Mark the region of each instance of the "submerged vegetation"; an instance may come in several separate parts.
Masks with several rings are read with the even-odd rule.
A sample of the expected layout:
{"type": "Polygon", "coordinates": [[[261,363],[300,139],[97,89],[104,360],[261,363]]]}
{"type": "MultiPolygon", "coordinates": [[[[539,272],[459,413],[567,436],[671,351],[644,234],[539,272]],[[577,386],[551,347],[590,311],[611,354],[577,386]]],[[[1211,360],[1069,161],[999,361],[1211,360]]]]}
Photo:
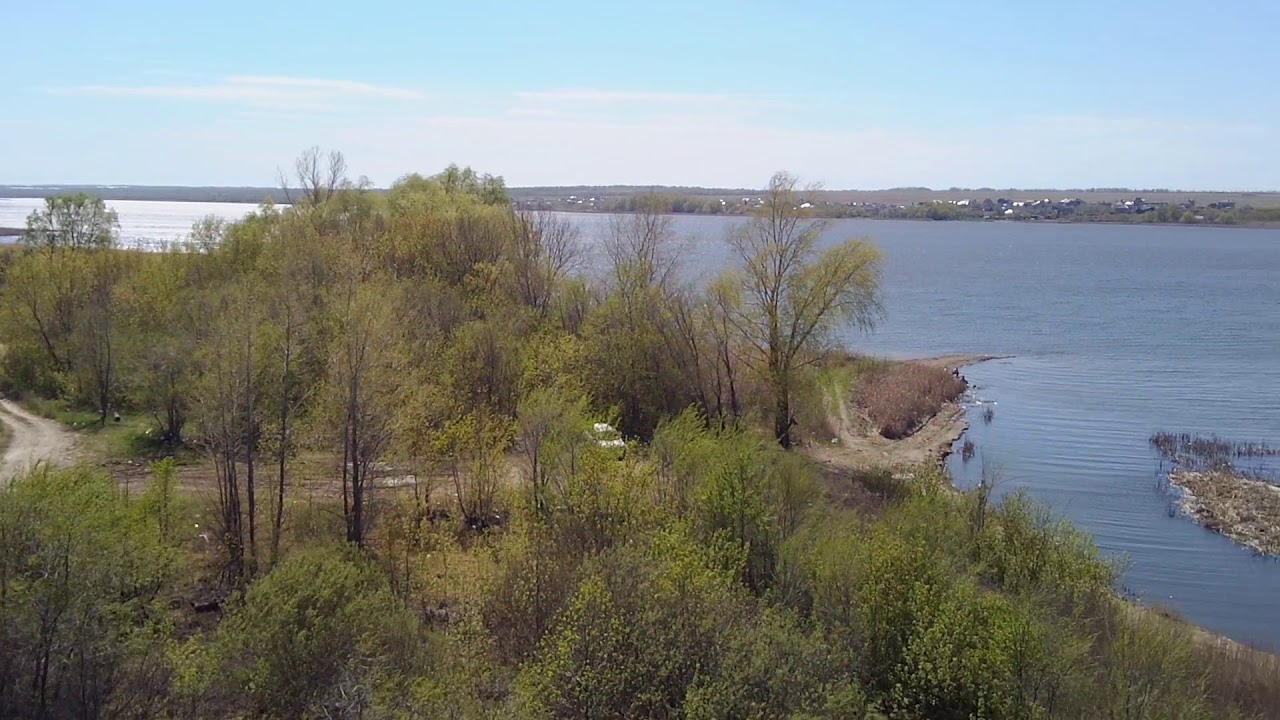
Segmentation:
{"type": "MultiPolygon", "coordinates": [[[[100,467],[40,468],[0,491],[0,717],[81,718],[1188,718],[1268,716],[1280,703],[1271,661],[1202,641],[1189,627],[1117,601],[1114,570],[1087,538],[1021,496],[954,493],[936,468],[872,468],[852,477],[823,475],[790,440],[801,398],[822,394],[837,329],[879,317],[878,254],[866,241],[819,245],[820,224],[797,209],[792,177],[774,177],[767,208],[730,238],[740,266],[705,288],[680,285],[669,218],[655,211],[616,218],[602,242],[607,259],[600,279],[581,275],[581,239],[559,217],[513,210],[498,179],[454,167],[435,177],[407,176],[383,197],[346,181],[341,157],[308,153],[298,165],[291,209],[265,206],[239,224],[200,223],[182,251],[148,254],[67,242],[51,231],[9,259],[0,296],[3,389],[98,425],[100,434],[149,437],[110,445],[100,467]],[[857,512],[827,501],[833,483],[866,483],[884,501],[857,512]],[[129,484],[136,463],[165,456],[141,490],[129,484]]],[[[893,399],[885,416],[904,434],[964,388],[948,372],[867,364],[841,370],[846,391],[893,399]]]]}

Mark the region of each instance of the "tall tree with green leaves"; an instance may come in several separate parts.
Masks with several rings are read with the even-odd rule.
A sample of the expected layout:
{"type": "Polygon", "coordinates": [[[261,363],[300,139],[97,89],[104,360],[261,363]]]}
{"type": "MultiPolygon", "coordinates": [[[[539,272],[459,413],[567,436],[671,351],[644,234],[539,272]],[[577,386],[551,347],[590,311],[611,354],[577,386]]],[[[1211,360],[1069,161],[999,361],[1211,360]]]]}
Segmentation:
{"type": "Polygon", "coordinates": [[[115,401],[120,394],[120,386],[126,348],[122,340],[124,320],[121,305],[118,301],[118,287],[130,271],[130,256],[106,252],[89,254],[89,283],[86,289],[86,302],[76,325],[74,348],[80,377],[80,394],[89,399],[98,413],[100,426],[104,427],[115,401]]]}
{"type": "Polygon", "coordinates": [[[737,329],[754,350],[755,358],[771,388],[775,437],[784,448],[790,448],[792,423],[791,394],[799,369],[822,358],[829,351],[834,332],[843,327],[872,328],[883,314],[880,299],[881,260],[879,252],[869,241],[848,239],[823,249],[819,243],[829,222],[813,217],[803,209],[797,191],[798,179],[781,171],[772,177],[759,212],[747,223],[733,230],[727,241],[742,265],[737,273],[745,297],[733,314],[737,329]]]}
{"type": "Polygon", "coordinates": [[[195,417],[201,429],[201,444],[209,454],[217,474],[220,541],[224,552],[224,578],[230,587],[239,588],[256,573],[256,467],[262,423],[260,398],[262,307],[250,282],[243,280],[217,294],[209,309],[212,313],[199,355],[201,374],[195,394],[195,417]]]}
{"type": "Polygon", "coordinates": [[[393,438],[399,383],[400,323],[395,314],[395,297],[388,287],[380,287],[378,281],[344,282],[334,301],[335,336],[330,357],[330,375],[325,401],[329,409],[329,416],[341,440],[343,501],[347,542],[363,545],[370,519],[368,510],[373,468],[389,448],[393,438]]]}
{"type": "Polygon", "coordinates": [[[119,224],[116,212],[108,208],[102,199],[81,193],[74,195],[64,195],[47,198],[44,207],[33,211],[27,218],[27,225],[22,237],[23,244],[41,248],[97,249],[114,247],[117,243],[119,224]]]}

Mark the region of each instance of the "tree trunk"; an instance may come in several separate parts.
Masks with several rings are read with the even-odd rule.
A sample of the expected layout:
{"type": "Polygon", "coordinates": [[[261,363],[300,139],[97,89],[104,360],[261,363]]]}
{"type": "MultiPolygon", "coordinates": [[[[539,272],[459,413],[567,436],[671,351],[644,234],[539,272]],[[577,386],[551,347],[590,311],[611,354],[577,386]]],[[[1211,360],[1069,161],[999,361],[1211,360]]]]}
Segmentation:
{"type": "Polygon", "coordinates": [[[258,445],[258,430],[256,414],[256,390],[252,369],[253,343],[251,334],[246,336],[245,349],[245,389],[244,448],[246,467],[246,489],[247,501],[249,577],[256,576],[258,569],[258,562],[256,528],[256,456],[258,445]]]}
{"type": "Polygon", "coordinates": [[[785,384],[778,384],[775,390],[775,412],[774,417],[775,435],[780,445],[785,449],[790,449],[792,445],[791,433],[792,421],[789,400],[789,391],[785,384]]]}
{"type": "Polygon", "coordinates": [[[243,531],[239,487],[235,466],[236,462],[234,447],[229,441],[222,458],[223,472],[223,505],[224,545],[228,558],[227,573],[229,584],[234,588],[242,588],[244,579],[244,554],[243,531]]]}
{"type": "Polygon", "coordinates": [[[248,511],[249,566],[248,571],[251,577],[257,574],[258,568],[258,563],[256,539],[256,497],[254,452],[252,446],[252,430],[251,437],[246,450],[246,488],[248,511]]]}
{"type": "Polygon", "coordinates": [[[280,408],[278,447],[278,468],[276,504],[272,527],[270,562],[273,567],[278,562],[283,520],[283,508],[285,492],[289,435],[289,420],[292,395],[291,361],[292,357],[292,315],[286,318],[284,342],[284,361],[282,378],[283,384],[280,408]]]}
{"type": "Polygon", "coordinates": [[[278,468],[276,504],[272,528],[270,562],[273,567],[278,562],[283,520],[283,507],[285,494],[287,459],[288,410],[286,405],[281,414],[280,437],[280,445],[278,453],[278,468]]]}
{"type": "Polygon", "coordinates": [[[349,424],[343,430],[343,436],[342,440],[343,448],[342,480],[343,502],[343,517],[347,533],[347,539],[350,540],[351,533],[350,484],[351,457],[349,439],[349,424]]]}

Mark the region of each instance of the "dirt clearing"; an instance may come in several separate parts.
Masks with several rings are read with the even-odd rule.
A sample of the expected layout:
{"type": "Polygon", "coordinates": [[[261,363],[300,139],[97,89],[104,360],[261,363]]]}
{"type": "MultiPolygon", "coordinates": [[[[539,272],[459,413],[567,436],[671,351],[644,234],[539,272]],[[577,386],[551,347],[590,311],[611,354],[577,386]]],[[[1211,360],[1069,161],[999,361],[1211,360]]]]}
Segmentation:
{"type": "Polygon", "coordinates": [[[0,485],[4,485],[39,463],[66,464],[74,461],[76,456],[76,437],[55,421],[33,415],[8,400],[0,399],[0,420],[9,430],[10,439],[0,463],[0,485]]]}

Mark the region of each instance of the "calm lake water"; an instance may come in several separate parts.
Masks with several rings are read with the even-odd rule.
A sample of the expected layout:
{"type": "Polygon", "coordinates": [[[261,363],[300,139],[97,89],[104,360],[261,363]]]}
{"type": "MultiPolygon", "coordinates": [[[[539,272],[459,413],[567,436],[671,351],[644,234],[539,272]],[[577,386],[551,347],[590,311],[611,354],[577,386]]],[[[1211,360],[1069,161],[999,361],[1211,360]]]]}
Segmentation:
{"type": "MultiPolygon", "coordinates": [[[[977,399],[994,404],[994,420],[988,425],[972,409],[970,437],[979,451],[967,464],[955,453],[948,464],[956,483],[965,488],[980,481],[983,462],[999,470],[1003,492],[1021,488],[1091,534],[1105,553],[1129,558],[1123,588],[1146,602],[1171,608],[1197,624],[1256,646],[1280,651],[1280,561],[1259,556],[1171,511],[1175,497],[1160,481],[1158,461],[1147,441],[1158,430],[1212,433],[1239,440],[1280,442],[1280,231],[1219,228],[849,220],[833,223],[827,238],[872,237],[884,253],[887,320],[874,334],[849,336],[848,345],[860,351],[902,357],[965,353],[1014,356],[966,369],[977,399]]],[[[692,238],[683,267],[714,275],[730,261],[720,242],[731,220],[712,217],[677,218],[677,229],[692,238]]],[[[608,218],[581,215],[579,222],[591,236],[605,232],[608,218]]]]}
{"type": "MultiPolygon", "coordinates": [[[[1280,231],[1212,228],[848,220],[833,223],[827,238],[872,237],[884,252],[887,320],[875,333],[847,337],[852,349],[897,357],[967,353],[1014,356],[966,369],[978,400],[995,404],[994,420],[986,425],[974,411],[969,434],[979,453],[967,463],[954,454],[949,465],[958,486],[977,483],[983,463],[1000,469],[1003,492],[1022,488],[1089,533],[1107,554],[1129,558],[1123,587],[1147,603],[1169,607],[1197,624],[1253,645],[1280,651],[1280,561],[1261,557],[1171,511],[1174,498],[1160,481],[1158,460],[1147,444],[1155,430],[1213,433],[1239,440],[1280,442],[1280,231]]],[[[234,220],[254,208],[248,205],[114,202],[125,235],[143,244],[182,238],[196,219],[211,213],[234,220]]],[[[680,268],[692,276],[716,274],[731,261],[721,242],[732,218],[676,217],[674,226],[687,240],[680,268]]],[[[0,199],[0,226],[21,226],[37,201],[0,199]]],[[[593,247],[608,229],[607,215],[571,215],[593,247]]]]}
{"type": "MultiPolygon", "coordinates": [[[[108,207],[116,211],[120,222],[120,240],[127,246],[154,249],[161,248],[173,242],[185,239],[194,222],[211,215],[230,221],[238,220],[256,209],[257,205],[233,203],[156,202],[151,201],[107,201],[108,207]]],[[[24,228],[27,216],[35,209],[44,205],[44,199],[24,198],[0,198],[0,228],[24,228]]]]}

